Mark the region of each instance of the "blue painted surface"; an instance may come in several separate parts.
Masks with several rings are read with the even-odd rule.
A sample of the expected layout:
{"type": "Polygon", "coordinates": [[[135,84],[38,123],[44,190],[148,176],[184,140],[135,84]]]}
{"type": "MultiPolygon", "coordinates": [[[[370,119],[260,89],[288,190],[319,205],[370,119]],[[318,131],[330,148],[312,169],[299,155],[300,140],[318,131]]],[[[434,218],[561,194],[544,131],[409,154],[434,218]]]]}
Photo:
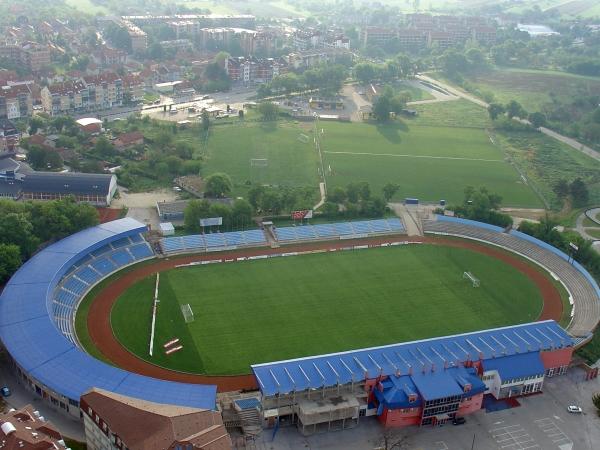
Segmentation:
{"type": "MultiPolygon", "coordinates": [[[[92,261],[86,256],[114,241],[119,242],[131,235],[139,243],[139,233],[146,231],[145,225],[132,219],[126,218],[87,229],[66,238],[46,248],[27,261],[9,281],[0,298],[0,338],[16,363],[34,378],[58,394],[78,402],[81,395],[91,388],[96,387],[154,402],[209,409],[214,409],[216,402],[216,386],[183,384],[154,379],[135,374],[113,367],[93,358],[81,350],[61,332],[66,330],[66,322],[63,318],[68,312],[73,296],[64,291],[56,290],[57,284],[63,275],[68,272],[81,275],[83,281],[92,283],[98,279],[86,265],[92,261]],[[54,302],[55,291],[60,297],[61,305],[54,302]],[[80,266],[79,272],[73,272],[72,268],[77,262],[80,266]],[[60,316],[55,322],[55,312],[60,316]]],[[[83,290],[83,282],[73,279],[67,284],[75,291],[83,290]]],[[[114,264],[104,258],[110,258],[108,253],[97,261],[107,261],[107,265],[114,264]]],[[[148,251],[140,249],[143,255],[148,251]]]]}

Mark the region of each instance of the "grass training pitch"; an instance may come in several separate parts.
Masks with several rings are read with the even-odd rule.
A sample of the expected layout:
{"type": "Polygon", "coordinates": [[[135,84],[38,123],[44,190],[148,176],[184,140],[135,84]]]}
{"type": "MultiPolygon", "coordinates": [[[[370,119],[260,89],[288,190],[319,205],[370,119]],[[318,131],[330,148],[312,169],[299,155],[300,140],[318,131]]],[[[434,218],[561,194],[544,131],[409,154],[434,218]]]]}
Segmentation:
{"type": "Polygon", "coordinates": [[[532,189],[523,182],[519,174],[505,159],[503,152],[491,142],[485,129],[471,128],[422,126],[410,121],[383,125],[334,123],[329,122],[318,125],[324,130],[321,144],[328,187],[344,186],[353,181],[368,181],[373,192],[379,193],[386,183],[391,182],[400,185],[395,201],[407,197],[416,197],[426,201],[437,201],[444,199],[452,203],[460,203],[463,199],[465,185],[484,186],[503,197],[503,204],[508,206],[541,207],[541,202],[532,189]]]}
{"type": "Polygon", "coordinates": [[[527,276],[500,260],[468,249],[422,244],[344,252],[326,253],[179,268],[161,273],[154,358],[148,357],[148,348],[155,277],[147,278],[130,287],[116,302],[111,313],[111,322],[115,336],[127,348],[142,359],[175,370],[212,375],[248,374],[251,364],[393,343],[532,321],[538,317],[542,308],[542,297],[536,286],[527,276]],[[166,356],[163,344],[178,337],[183,350],[166,356]],[[186,324],[180,308],[190,303],[195,321],[186,324]],[[468,270],[481,281],[481,287],[475,289],[462,275],[468,270]]]}

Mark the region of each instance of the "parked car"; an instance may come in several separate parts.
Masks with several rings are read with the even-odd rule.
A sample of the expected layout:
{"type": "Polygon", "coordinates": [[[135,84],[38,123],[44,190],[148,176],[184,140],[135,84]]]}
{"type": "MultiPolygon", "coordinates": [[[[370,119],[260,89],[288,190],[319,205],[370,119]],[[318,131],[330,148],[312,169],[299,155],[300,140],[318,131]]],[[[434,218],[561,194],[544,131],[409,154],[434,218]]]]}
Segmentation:
{"type": "Polygon", "coordinates": [[[455,425],[461,425],[466,423],[466,419],[463,417],[455,417],[452,422],[454,426],[455,425]]]}
{"type": "Polygon", "coordinates": [[[567,409],[569,413],[582,413],[583,411],[581,407],[574,405],[569,405],[567,409]]]}
{"type": "Polygon", "coordinates": [[[9,387],[5,386],[4,385],[1,389],[0,387],[0,392],[3,397],[8,397],[11,395],[11,391],[9,387]]]}

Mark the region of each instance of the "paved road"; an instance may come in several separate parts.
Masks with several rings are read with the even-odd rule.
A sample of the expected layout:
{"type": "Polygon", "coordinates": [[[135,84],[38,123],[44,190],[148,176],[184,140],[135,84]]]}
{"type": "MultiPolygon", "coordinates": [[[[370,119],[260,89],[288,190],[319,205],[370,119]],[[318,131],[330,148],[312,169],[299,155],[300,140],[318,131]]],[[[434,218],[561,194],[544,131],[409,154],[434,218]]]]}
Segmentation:
{"type": "MultiPolygon", "coordinates": [[[[600,253],[600,240],[590,235],[586,232],[586,228],[591,228],[583,226],[583,221],[587,217],[594,221],[596,221],[595,217],[600,213],[600,207],[590,209],[579,215],[576,221],[576,228],[577,232],[581,234],[584,238],[593,241],[592,246],[594,249],[600,253]]],[[[600,227],[600,224],[597,226],[600,227]]]]}
{"type": "MultiPolygon", "coordinates": [[[[598,161],[600,161],[600,153],[589,147],[571,138],[562,135],[554,131],[544,127],[540,127],[539,131],[585,154],[598,161]]],[[[417,78],[437,85],[456,95],[486,108],[490,105],[474,96],[459,90],[447,84],[434,79],[425,75],[418,75],[417,78]]],[[[530,124],[527,120],[520,120],[521,122],[530,124]]]]}

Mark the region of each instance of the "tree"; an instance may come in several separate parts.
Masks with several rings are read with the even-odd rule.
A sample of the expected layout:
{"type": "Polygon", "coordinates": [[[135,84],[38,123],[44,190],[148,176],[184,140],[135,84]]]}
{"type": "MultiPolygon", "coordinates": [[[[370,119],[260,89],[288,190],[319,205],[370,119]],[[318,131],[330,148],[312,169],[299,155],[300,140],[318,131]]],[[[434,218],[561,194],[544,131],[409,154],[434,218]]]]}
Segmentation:
{"type": "Polygon", "coordinates": [[[4,214],[0,216],[0,244],[5,244],[9,245],[13,244],[19,246],[22,258],[28,258],[38,246],[40,242],[38,238],[33,233],[33,226],[24,213],[14,213],[4,214]]]}
{"type": "Polygon", "coordinates": [[[383,186],[383,196],[387,203],[388,202],[389,202],[399,189],[401,187],[397,184],[393,183],[388,183],[383,186]]]}
{"type": "Polygon", "coordinates": [[[563,199],[567,197],[570,193],[570,187],[568,182],[564,179],[560,179],[554,184],[553,189],[553,191],[559,199],[563,199]]]}
{"type": "Polygon", "coordinates": [[[496,103],[493,103],[488,106],[488,113],[491,119],[492,120],[496,120],[500,115],[504,114],[506,110],[504,106],[500,104],[496,103]]]}
{"type": "Polygon", "coordinates": [[[251,224],[252,222],[253,209],[251,204],[247,200],[241,199],[236,199],[233,205],[232,210],[232,222],[237,226],[245,227],[251,224]]]}
{"type": "Polygon", "coordinates": [[[595,393],[592,397],[592,402],[596,408],[597,409],[597,413],[600,417],[600,393],[595,393]]]}
{"type": "Polygon", "coordinates": [[[571,183],[569,188],[574,207],[575,206],[578,207],[583,206],[587,204],[589,199],[589,193],[587,187],[585,183],[582,179],[578,177],[571,183]]]}
{"type": "Polygon", "coordinates": [[[226,197],[231,193],[232,187],[232,183],[231,179],[227,174],[223,173],[216,173],[211,175],[206,179],[205,190],[205,194],[209,197],[219,198],[226,197]]]}
{"type": "Polygon", "coordinates": [[[359,184],[355,182],[352,182],[347,185],[346,190],[347,198],[350,203],[356,203],[359,201],[360,195],[360,189],[361,189],[359,184]]]}
{"type": "Polygon", "coordinates": [[[342,187],[336,186],[338,187],[333,188],[329,194],[328,195],[328,200],[331,202],[338,204],[343,203],[346,199],[347,197],[346,192],[342,187]]]}
{"type": "Polygon", "coordinates": [[[214,203],[210,205],[209,212],[209,217],[222,217],[222,224],[225,229],[230,229],[232,225],[232,210],[230,206],[226,204],[220,203],[214,203]]]}
{"type": "Polygon", "coordinates": [[[264,186],[257,184],[253,184],[248,191],[248,200],[250,204],[255,208],[253,209],[258,209],[261,204],[261,200],[265,190],[264,186]]]}
{"type": "Polygon", "coordinates": [[[279,109],[277,105],[271,102],[263,102],[258,105],[258,111],[261,115],[264,120],[268,121],[272,121],[277,119],[279,114],[279,109]]]}
{"type": "Polygon", "coordinates": [[[338,203],[330,201],[327,201],[322,205],[321,210],[322,214],[327,217],[334,217],[338,215],[339,211],[339,207],[338,203]]]}
{"type": "Polygon", "coordinates": [[[527,113],[520,103],[515,100],[511,100],[506,106],[506,112],[509,118],[515,118],[513,117],[523,118],[527,116],[527,113]]]}
{"type": "Polygon", "coordinates": [[[38,116],[34,116],[30,118],[29,123],[29,134],[31,135],[36,134],[39,129],[43,129],[45,125],[45,121],[40,117],[38,116]]]}
{"type": "Polygon", "coordinates": [[[208,111],[204,109],[202,112],[202,126],[203,130],[207,131],[209,129],[210,125],[210,120],[208,111]]]}
{"type": "Polygon", "coordinates": [[[360,83],[365,84],[371,83],[375,78],[377,74],[376,66],[373,63],[361,63],[357,64],[354,68],[354,76],[360,83]]]}
{"type": "Polygon", "coordinates": [[[528,119],[530,122],[533,128],[537,129],[541,127],[546,125],[546,117],[543,113],[539,112],[535,112],[530,114],[529,113],[528,119]]]}
{"type": "Polygon", "coordinates": [[[468,61],[464,54],[461,53],[454,49],[449,49],[444,52],[444,54],[440,57],[439,62],[444,72],[451,77],[455,76],[460,73],[465,71],[468,66],[468,61]]]}
{"type": "Polygon", "coordinates": [[[154,42],[156,43],[151,44],[148,49],[148,56],[153,59],[159,61],[163,59],[165,55],[165,52],[163,46],[158,42],[154,42]]]}
{"type": "Polygon", "coordinates": [[[387,95],[383,94],[378,97],[373,104],[372,110],[375,117],[378,122],[385,122],[389,121],[390,117],[391,107],[391,98],[387,95]]]}
{"type": "Polygon", "coordinates": [[[93,152],[97,155],[103,157],[109,157],[115,154],[116,150],[113,144],[104,137],[102,135],[96,142],[93,152]]]}
{"type": "Polygon", "coordinates": [[[210,203],[206,200],[191,200],[186,207],[184,211],[184,225],[186,230],[190,232],[196,232],[200,231],[200,226],[199,222],[200,218],[204,218],[209,216],[210,207],[210,203]]]}
{"type": "Polygon", "coordinates": [[[404,432],[396,428],[385,428],[382,436],[379,441],[379,447],[383,450],[400,450],[408,448],[408,437],[402,433],[404,432]]]}
{"type": "Polygon", "coordinates": [[[22,262],[20,251],[18,246],[13,244],[0,244],[0,284],[4,284],[20,266],[22,262]]]}

